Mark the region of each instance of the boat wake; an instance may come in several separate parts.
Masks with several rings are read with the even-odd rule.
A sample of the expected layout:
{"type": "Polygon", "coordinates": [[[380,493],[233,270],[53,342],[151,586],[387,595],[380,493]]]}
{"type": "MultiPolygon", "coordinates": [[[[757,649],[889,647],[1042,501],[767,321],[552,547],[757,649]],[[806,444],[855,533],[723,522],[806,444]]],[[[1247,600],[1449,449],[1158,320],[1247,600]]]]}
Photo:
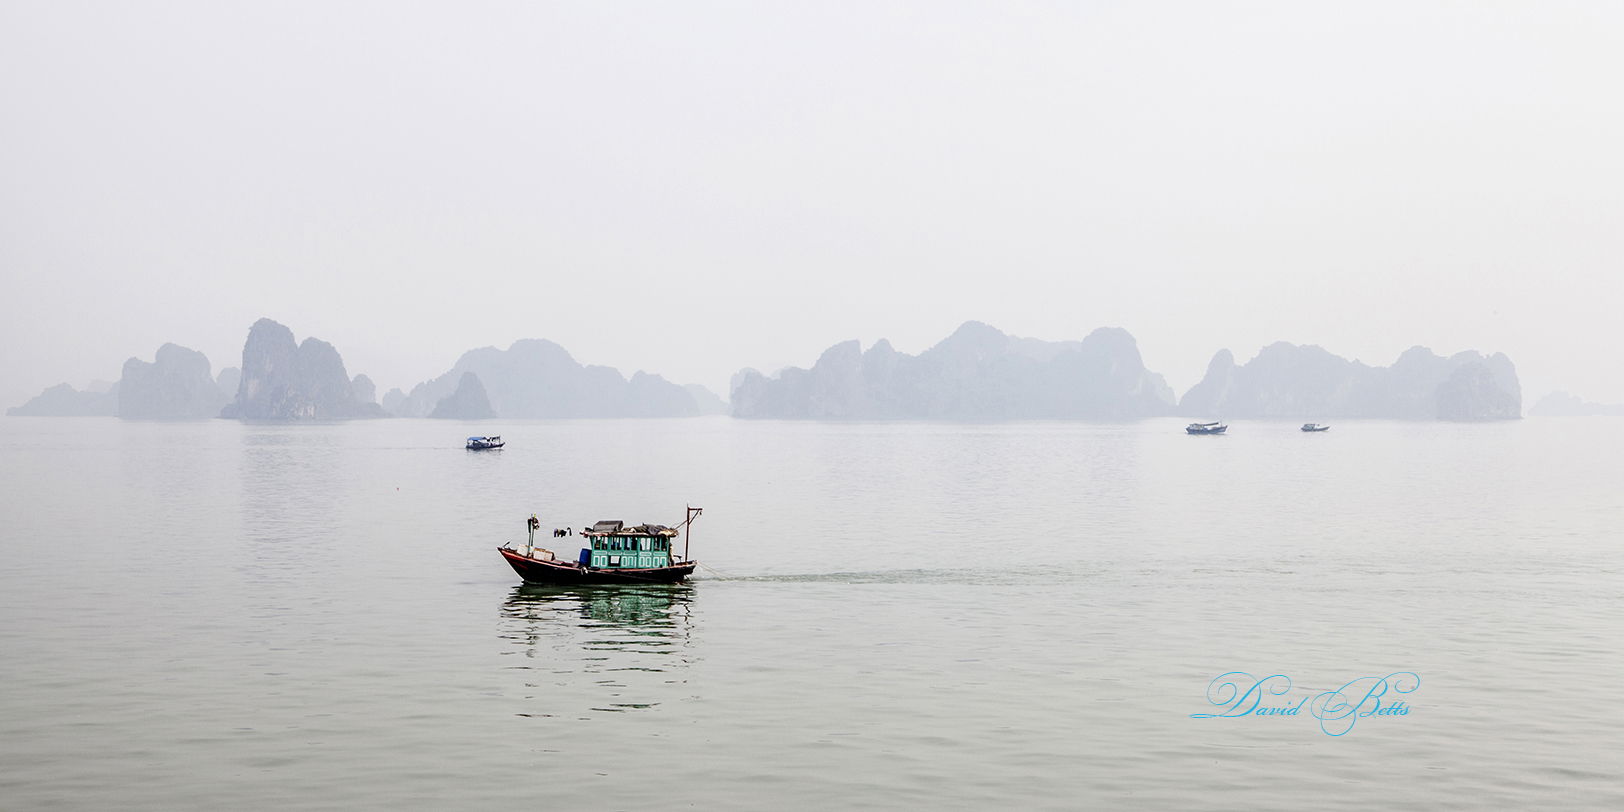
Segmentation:
{"type": "Polygon", "coordinates": [[[1056,571],[1052,568],[1023,567],[992,569],[913,569],[792,574],[742,575],[721,574],[713,570],[702,575],[696,574],[690,580],[705,583],[743,583],[758,582],[773,583],[844,584],[943,584],[966,585],[1004,585],[1029,583],[1038,578],[1053,580],[1058,576],[1063,579],[1083,577],[1090,574],[1079,570],[1056,571]]]}

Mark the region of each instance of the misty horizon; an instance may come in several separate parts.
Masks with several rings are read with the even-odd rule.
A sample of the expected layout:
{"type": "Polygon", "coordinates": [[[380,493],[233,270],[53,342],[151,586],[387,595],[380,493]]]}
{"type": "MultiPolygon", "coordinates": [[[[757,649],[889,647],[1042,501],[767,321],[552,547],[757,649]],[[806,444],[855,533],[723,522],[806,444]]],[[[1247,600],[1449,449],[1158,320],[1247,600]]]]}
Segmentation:
{"type": "MultiPolygon", "coordinates": [[[[811,353],[806,361],[772,369],[760,369],[744,366],[735,368],[728,382],[719,387],[693,381],[678,380],[657,369],[642,367],[625,368],[578,357],[568,344],[542,336],[520,337],[505,344],[468,348],[458,353],[452,362],[419,380],[405,383],[380,382],[368,371],[350,362],[341,346],[336,347],[350,375],[364,375],[373,382],[379,395],[395,389],[408,394],[454,367],[464,356],[482,350],[505,350],[527,341],[543,341],[559,346],[581,365],[610,367],[626,379],[639,373],[657,376],[680,385],[695,384],[703,386],[726,401],[732,399],[731,379],[747,371],[754,371],[769,378],[775,378],[788,369],[808,369],[814,366],[820,357],[834,345],[855,341],[866,351],[882,343],[892,343],[883,337],[867,342],[855,338],[834,342],[811,353]]],[[[1006,330],[999,325],[991,324],[978,320],[970,320],[925,346],[917,349],[894,348],[902,354],[916,356],[947,341],[954,333],[970,325],[984,325],[1004,333],[1015,339],[1036,340],[1048,342],[1074,342],[1096,331],[1119,329],[1109,326],[1094,327],[1081,335],[1056,339],[1037,339],[1006,330]]],[[[1393,364],[1392,360],[1383,362],[1343,356],[1332,348],[1326,348],[1312,343],[1272,342],[1250,354],[1235,353],[1234,358],[1242,365],[1257,358],[1271,345],[1280,344],[1320,349],[1354,363],[1372,367],[1385,367],[1393,364]]],[[[48,386],[66,383],[81,391],[101,390],[119,380],[118,373],[106,377],[92,378],[85,381],[58,381],[48,386]]],[[[243,351],[239,350],[229,361],[218,361],[206,353],[212,374],[217,375],[224,369],[241,367],[243,351]]],[[[1178,401],[1201,381],[1200,379],[1183,386],[1173,381],[1166,381],[1178,401]]],[[[1447,358],[1456,354],[1421,345],[1412,345],[1405,350],[1416,348],[1425,349],[1447,358]]],[[[1463,348],[1460,352],[1480,352],[1485,355],[1495,355],[1496,350],[1480,348],[1463,348]]],[[[322,336],[293,330],[299,340],[313,338],[325,341],[322,336]]],[[[1219,348],[1208,354],[1209,363],[1218,355],[1232,351],[1228,348],[1219,348]]],[[[129,359],[145,361],[151,357],[150,353],[131,355],[129,359]]],[[[1160,370],[1146,362],[1146,370],[1164,378],[1160,370]]],[[[1140,337],[1127,331],[1136,344],[1141,343],[1140,337]]],[[[195,350],[181,342],[164,342],[195,350]]],[[[4,406],[16,406],[23,401],[19,401],[4,406]]],[[[274,318],[268,316],[263,318],[275,322],[274,318]]],[[[27,397],[39,395],[38,390],[27,397]]]]}
{"type": "Polygon", "coordinates": [[[583,2],[61,3],[0,2],[0,475],[8,506],[0,515],[0,809],[24,809],[794,809],[1624,809],[1624,727],[1574,696],[1607,696],[1621,670],[1624,366],[1618,363],[1624,256],[1624,3],[1380,0],[1365,2],[583,2]]]}
{"type": "Polygon", "coordinates": [[[1184,392],[1222,347],[1243,358],[1276,341],[1315,345],[1375,365],[1413,347],[1507,353],[1531,398],[1562,389],[1595,401],[1624,402],[1624,375],[1612,359],[1620,232],[1624,106],[1611,86],[1624,61],[1607,34],[1624,24],[1624,8],[1362,4],[1357,7],[1036,7],[1000,15],[937,5],[819,7],[695,4],[622,13],[601,6],[495,7],[459,17],[394,6],[385,25],[365,7],[226,8],[199,2],[168,7],[9,6],[1,14],[0,295],[0,397],[13,404],[63,380],[81,386],[170,341],[235,364],[244,326],[265,315],[334,344],[383,391],[429,379],[466,349],[543,336],[587,362],[702,384],[722,394],[736,369],[805,366],[827,345],[854,338],[918,353],[969,319],[1040,340],[1073,340],[1102,325],[1131,331],[1147,364],[1184,392]]]}

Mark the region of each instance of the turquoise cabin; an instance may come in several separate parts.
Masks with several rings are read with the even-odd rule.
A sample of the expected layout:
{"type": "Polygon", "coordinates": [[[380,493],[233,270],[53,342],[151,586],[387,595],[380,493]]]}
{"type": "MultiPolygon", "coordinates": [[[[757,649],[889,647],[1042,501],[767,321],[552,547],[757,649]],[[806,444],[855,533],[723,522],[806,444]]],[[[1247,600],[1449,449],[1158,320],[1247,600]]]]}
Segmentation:
{"type": "Polygon", "coordinates": [[[639,569],[669,567],[674,563],[670,544],[677,534],[676,530],[659,525],[641,525],[626,527],[620,521],[603,521],[582,532],[591,547],[582,551],[583,557],[591,567],[601,569],[639,569]]]}

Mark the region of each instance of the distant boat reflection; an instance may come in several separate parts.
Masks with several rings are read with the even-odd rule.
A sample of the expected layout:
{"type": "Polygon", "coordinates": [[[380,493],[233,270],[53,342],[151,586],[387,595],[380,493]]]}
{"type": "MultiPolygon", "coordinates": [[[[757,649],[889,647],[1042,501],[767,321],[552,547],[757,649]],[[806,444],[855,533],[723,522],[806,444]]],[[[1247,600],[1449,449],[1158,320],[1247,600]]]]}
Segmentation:
{"type": "Polygon", "coordinates": [[[680,693],[685,680],[676,675],[691,663],[693,586],[688,584],[575,587],[515,586],[502,606],[499,638],[512,644],[500,653],[524,657],[524,664],[510,667],[526,672],[525,695],[528,711],[520,716],[555,717],[580,711],[621,712],[655,707],[680,693]]]}

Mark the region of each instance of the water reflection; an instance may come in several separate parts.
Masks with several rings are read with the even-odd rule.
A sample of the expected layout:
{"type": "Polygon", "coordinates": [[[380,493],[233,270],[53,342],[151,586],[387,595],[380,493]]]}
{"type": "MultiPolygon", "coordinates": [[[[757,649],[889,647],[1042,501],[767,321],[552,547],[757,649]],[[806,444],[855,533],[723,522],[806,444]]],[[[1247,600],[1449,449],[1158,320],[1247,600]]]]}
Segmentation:
{"type": "Polygon", "coordinates": [[[331,427],[282,424],[245,424],[240,432],[238,466],[240,525],[235,531],[244,553],[236,562],[248,582],[282,591],[316,573],[339,572],[338,553],[350,538],[344,532],[341,518],[353,495],[345,485],[356,480],[353,452],[326,436],[331,427]]]}
{"type": "Polygon", "coordinates": [[[680,674],[691,662],[693,586],[686,584],[578,587],[515,586],[501,607],[499,638],[510,644],[501,654],[522,656],[524,664],[509,666],[525,673],[525,700],[533,702],[521,716],[553,717],[581,711],[616,712],[652,708],[677,697],[686,681],[680,674]]]}

